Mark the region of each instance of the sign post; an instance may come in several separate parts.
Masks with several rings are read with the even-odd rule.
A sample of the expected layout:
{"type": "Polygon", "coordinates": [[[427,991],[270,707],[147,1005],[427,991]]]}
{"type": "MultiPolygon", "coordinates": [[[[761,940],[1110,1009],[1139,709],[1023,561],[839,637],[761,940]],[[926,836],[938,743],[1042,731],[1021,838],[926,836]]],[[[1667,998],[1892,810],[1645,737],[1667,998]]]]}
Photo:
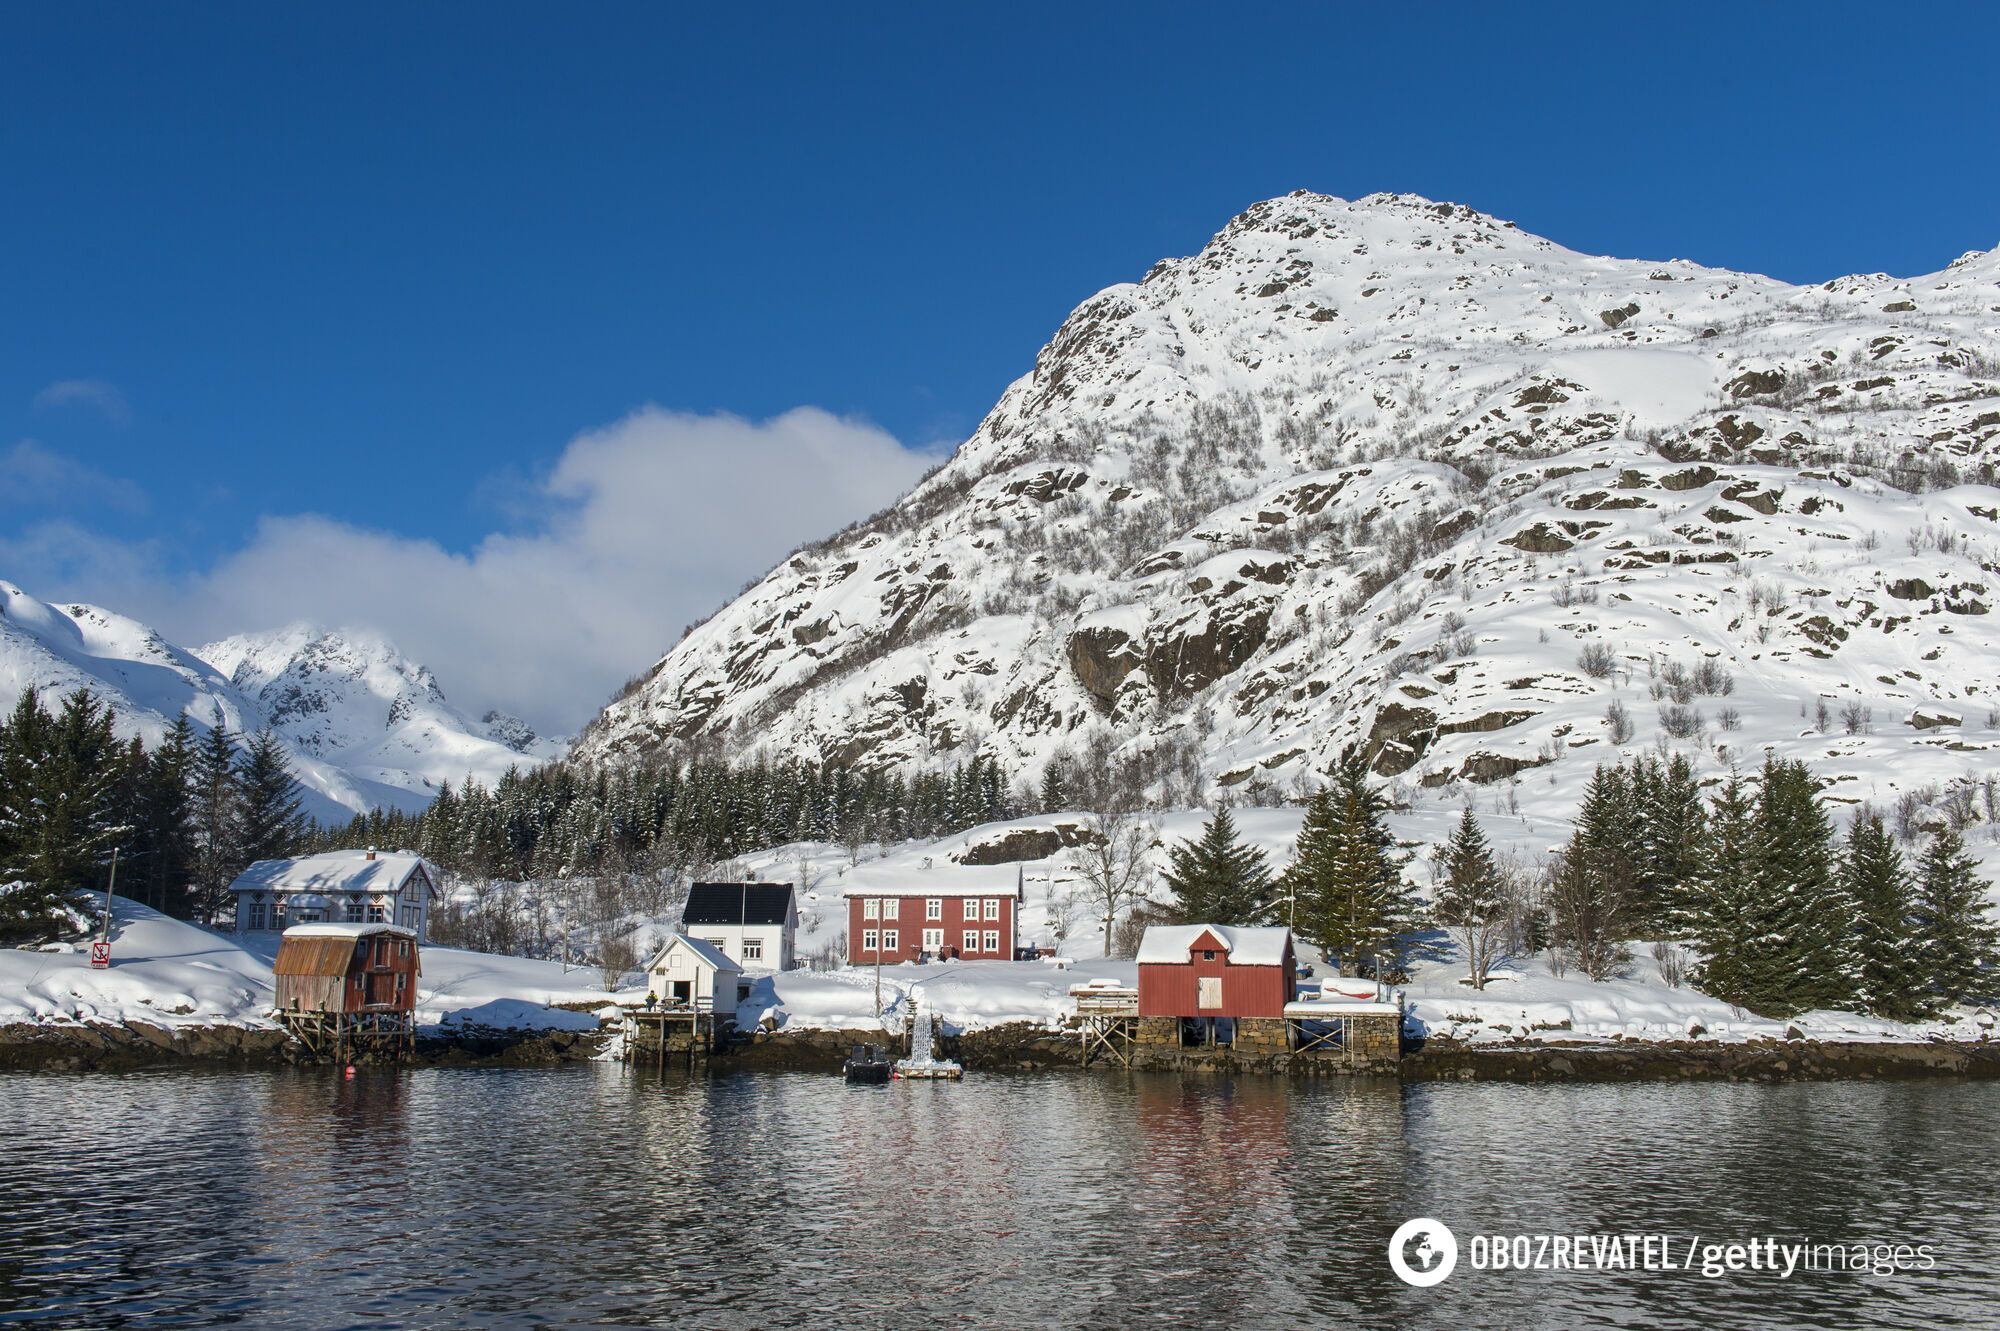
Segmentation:
{"type": "Polygon", "coordinates": [[[110,936],[112,916],[112,901],[120,849],[115,847],[108,877],[100,935],[90,946],[90,965],[94,968],[108,968],[110,961],[110,936]]]}

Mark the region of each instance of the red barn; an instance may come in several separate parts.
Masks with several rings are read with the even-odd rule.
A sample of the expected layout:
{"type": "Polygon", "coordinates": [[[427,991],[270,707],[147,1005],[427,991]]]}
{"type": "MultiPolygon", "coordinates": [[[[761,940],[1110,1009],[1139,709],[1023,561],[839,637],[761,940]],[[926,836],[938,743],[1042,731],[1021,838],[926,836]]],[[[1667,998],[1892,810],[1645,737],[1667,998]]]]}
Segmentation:
{"type": "Polygon", "coordinates": [[[843,893],[848,905],[848,961],[855,965],[889,964],[927,959],[1015,960],[1021,888],[1018,880],[977,889],[957,882],[949,886],[858,884],[843,893]]]}
{"type": "Polygon", "coordinates": [[[1290,929],[1283,927],[1252,927],[1198,924],[1148,927],[1138,952],[1138,1013],[1142,1017],[1283,1019],[1285,1005],[1296,997],[1296,964],[1290,929]]]}
{"type": "Polygon", "coordinates": [[[274,966],[276,1008],[280,1022],[315,1053],[344,1053],[374,1047],[394,1051],[406,1046],[412,1037],[420,961],[415,931],[383,923],[342,924],[319,923],[295,926],[284,931],[274,966]]]}

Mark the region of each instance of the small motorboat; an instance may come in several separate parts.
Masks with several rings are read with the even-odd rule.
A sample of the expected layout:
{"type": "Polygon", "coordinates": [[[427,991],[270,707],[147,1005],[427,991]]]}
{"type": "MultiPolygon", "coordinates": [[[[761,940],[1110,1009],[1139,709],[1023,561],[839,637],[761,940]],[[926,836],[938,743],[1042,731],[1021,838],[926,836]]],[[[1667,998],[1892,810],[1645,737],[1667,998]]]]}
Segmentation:
{"type": "Polygon", "coordinates": [[[892,1062],[882,1047],[869,1044],[853,1046],[843,1068],[845,1081],[856,1083],[885,1084],[891,1079],[892,1062]]]}

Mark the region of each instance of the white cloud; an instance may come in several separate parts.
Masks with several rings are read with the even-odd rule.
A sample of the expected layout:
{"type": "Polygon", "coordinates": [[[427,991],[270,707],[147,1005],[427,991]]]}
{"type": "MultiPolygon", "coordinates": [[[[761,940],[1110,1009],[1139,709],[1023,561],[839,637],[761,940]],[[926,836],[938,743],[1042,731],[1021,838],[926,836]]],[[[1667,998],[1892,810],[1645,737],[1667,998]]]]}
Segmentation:
{"type": "Polygon", "coordinates": [[[145,493],[132,481],[112,476],[30,439],[23,439],[0,455],[0,509],[63,508],[106,506],[132,513],[145,509],[145,493]]]}
{"type": "MultiPolygon", "coordinates": [[[[331,515],[266,516],[246,547],[191,581],[172,587],[151,576],[90,594],[191,646],[229,634],[299,620],[372,626],[436,671],[447,695],[469,712],[501,707],[544,729],[572,732],[587,721],[621,681],[649,667],[688,622],[710,612],[795,547],[883,506],[908,488],[937,456],[910,450],[875,425],[804,407],[759,423],[727,415],[696,416],[649,408],[572,440],[537,490],[542,514],[525,533],[489,535],[468,553],[453,553],[430,539],[366,529],[331,515]]],[[[98,568],[118,567],[113,553],[91,557],[98,568]]]]}
{"type": "Polygon", "coordinates": [[[76,405],[88,406],[100,412],[113,424],[122,425],[131,421],[131,408],[122,390],[107,381],[87,378],[56,381],[42,389],[33,400],[33,405],[39,409],[76,405]]]}

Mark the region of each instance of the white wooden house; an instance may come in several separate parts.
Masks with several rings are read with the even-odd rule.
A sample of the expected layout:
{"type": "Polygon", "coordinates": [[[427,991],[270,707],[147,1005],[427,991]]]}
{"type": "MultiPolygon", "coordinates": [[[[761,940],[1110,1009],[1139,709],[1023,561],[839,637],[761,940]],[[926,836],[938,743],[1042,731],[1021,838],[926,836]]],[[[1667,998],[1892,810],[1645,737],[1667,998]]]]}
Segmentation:
{"type": "Polygon", "coordinates": [[[441,899],[435,870],[415,852],[378,852],[372,849],[337,851],[288,859],[257,860],[229,885],[235,901],[235,932],[280,931],[299,924],[387,924],[410,930],[421,941],[426,938],[431,909],[441,899]]]}
{"type": "Polygon", "coordinates": [[[790,970],[795,964],[795,944],[799,918],[794,890],[790,884],[749,882],[693,883],[682,917],[682,931],[712,945],[748,970],[790,970]]]}
{"type": "Polygon", "coordinates": [[[742,996],[742,967],[715,946],[685,933],[672,934],[657,955],[647,964],[648,992],[660,1005],[732,1012],[742,996]]]}

